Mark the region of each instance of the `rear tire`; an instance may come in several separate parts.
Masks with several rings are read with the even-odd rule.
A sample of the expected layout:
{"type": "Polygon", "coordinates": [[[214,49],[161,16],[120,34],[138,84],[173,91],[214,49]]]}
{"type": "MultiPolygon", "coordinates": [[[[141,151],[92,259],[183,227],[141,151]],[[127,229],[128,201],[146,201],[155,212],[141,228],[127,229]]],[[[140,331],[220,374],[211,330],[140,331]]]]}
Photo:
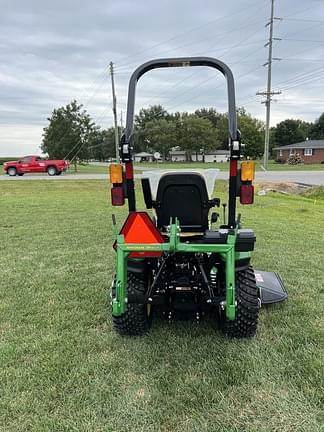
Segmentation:
{"type": "Polygon", "coordinates": [[[57,172],[56,168],[54,167],[56,166],[50,166],[47,168],[47,172],[49,176],[55,176],[57,172]]]}
{"type": "Polygon", "coordinates": [[[14,167],[10,167],[9,169],[8,167],[7,174],[10,176],[16,176],[17,174],[17,169],[14,167]]]}
{"type": "MultiPolygon", "coordinates": [[[[113,326],[116,332],[121,335],[134,336],[139,336],[145,334],[149,329],[151,325],[151,320],[152,316],[151,311],[151,305],[133,303],[129,303],[127,306],[127,311],[120,316],[113,316],[113,326]]],[[[145,294],[147,290],[147,282],[145,276],[129,272],[128,271],[127,288],[127,294],[145,294]]],[[[112,286],[112,295],[114,298],[115,292],[115,285],[112,286]]]]}
{"type": "Polygon", "coordinates": [[[244,270],[240,271],[236,273],[235,290],[237,306],[236,311],[236,318],[232,321],[227,319],[223,310],[220,311],[220,327],[224,335],[229,337],[242,338],[252,337],[256,334],[259,310],[260,308],[260,296],[259,289],[256,284],[255,275],[252,267],[251,266],[244,270]]]}

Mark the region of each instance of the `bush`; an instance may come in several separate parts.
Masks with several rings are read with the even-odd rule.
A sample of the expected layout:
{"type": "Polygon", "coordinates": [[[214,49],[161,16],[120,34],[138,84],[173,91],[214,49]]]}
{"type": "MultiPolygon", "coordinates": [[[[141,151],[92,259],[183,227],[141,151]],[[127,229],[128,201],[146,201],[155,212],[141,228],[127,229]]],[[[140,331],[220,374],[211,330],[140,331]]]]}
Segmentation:
{"type": "Polygon", "coordinates": [[[304,161],[299,154],[293,154],[288,157],[287,162],[290,165],[296,165],[303,164],[304,162],[304,161]]]}

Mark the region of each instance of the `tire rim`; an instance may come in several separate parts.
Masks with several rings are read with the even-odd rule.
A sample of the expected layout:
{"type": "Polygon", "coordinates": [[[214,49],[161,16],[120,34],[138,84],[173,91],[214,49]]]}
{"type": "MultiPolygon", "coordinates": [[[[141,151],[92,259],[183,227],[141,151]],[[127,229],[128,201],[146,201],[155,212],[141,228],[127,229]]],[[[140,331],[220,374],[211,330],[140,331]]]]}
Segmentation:
{"type": "Polygon", "coordinates": [[[8,172],[9,176],[15,176],[16,174],[16,170],[13,168],[9,168],[8,172]]]}
{"type": "Polygon", "coordinates": [[[48,171],[49,175],[55,175],[56,171],[54,168],[49,168],[48,171]]]}

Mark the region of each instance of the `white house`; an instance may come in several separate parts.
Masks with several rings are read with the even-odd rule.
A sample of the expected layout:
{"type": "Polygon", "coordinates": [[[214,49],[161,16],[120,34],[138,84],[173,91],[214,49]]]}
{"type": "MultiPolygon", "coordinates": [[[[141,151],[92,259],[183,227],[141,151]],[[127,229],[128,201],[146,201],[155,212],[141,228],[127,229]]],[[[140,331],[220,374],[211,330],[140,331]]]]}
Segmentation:
{"type": "MultiPolygon", "coordinates": [[[[204,153],[200,152],[192,152],[191,157],[192,162],[204,162],[208,163],[223,162],[228,162],[230,154],[229,150],[211,150],[204,153]]],[[[172,162],[183,162],[187,161],[187,152],[183,150],[173,150],[169,153],[172,162]]]]}
{"type": "Polygon", "coordinates": [[[153,154],[145,152],[139,152],[141,153],[136,153],[134,156],[134,161],[137,162],[152,162],[154,157],[153,154]]]}
{"type": "Polygon", "coordinates": [[[172,162],[185,162],[187,159],[186,151],[180,150],[173,150],[169,152],[170,157],[172,162]]]}
{"type": "Polygon", "coordinates": [[[219,162],[226,162],[229,160],[230,154],[229,150],[216,150],[212,151],[207,151],[204,156],[204,161],[208,163],[219,162]]]}

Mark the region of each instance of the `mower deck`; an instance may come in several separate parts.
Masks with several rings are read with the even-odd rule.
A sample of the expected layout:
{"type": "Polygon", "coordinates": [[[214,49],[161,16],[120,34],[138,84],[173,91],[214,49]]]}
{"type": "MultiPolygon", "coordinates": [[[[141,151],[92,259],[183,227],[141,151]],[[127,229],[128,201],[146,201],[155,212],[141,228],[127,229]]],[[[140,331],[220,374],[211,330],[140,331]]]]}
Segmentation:
{"type": "Polygon", "coordinates": [[[259,287],[261,295],[261,305],[267,305],[284,301],[288,298],[288,294],[282,280],[278,274],[274,272],[270,272],[264,271],[256,270],[254,271],[257,285],[259,287]]]}

